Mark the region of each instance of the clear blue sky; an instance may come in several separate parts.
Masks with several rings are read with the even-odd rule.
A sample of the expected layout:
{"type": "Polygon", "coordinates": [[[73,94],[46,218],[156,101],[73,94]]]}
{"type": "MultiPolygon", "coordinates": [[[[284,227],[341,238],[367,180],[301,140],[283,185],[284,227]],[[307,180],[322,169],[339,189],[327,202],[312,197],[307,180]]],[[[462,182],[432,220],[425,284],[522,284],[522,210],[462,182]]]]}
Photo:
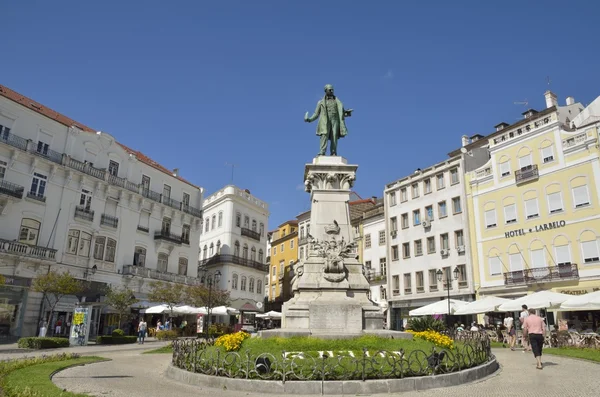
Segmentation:
{"type": "Polygon", "coordinates": [[[247,0],[243,1],[119,1],[5,0],[0,3],[0,35],[1,41],[0,82],[91,127],[112,133],[120,142],[142,151],[169,168],[180,168],[182,175],[211,193],[231,181],[227,162],[238,164],[233,182],[271,204],[270,228],[309,208],[308,194],[302,191],[303,165],[316,155],[318,143],[314,124],[303,123],[304,112],[313,111],[326,83],[332,83],[345,106],[356,110],[348,122],[349,136],[340,141],[339,153],[359,166],[355,189],[362,197],[381,196],[385,184],[445,158],[447,153],[459,146],[462,134],[490,133],[497,122],[515,122],[525,108],[512,102],[528,100],[533,108],[543,108],[548,75],[561,104],[569,94],[585,104],[600,95],[598,46],[600,3],[591,1],[324,1],[247,0]]]}

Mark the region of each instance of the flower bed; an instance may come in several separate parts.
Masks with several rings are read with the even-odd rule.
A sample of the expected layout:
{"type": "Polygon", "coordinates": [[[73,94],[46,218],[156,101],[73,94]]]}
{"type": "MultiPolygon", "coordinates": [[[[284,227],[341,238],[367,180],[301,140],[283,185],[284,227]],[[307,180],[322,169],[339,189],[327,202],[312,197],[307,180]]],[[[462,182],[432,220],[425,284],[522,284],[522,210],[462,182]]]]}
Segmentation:
{"type": "Polygon", "coordinates": [[[446,349],[452,349],[454,346],[454,341],[448,336],[441,334],[438,332],[430,330],[420,332],[416,332],[408,329],[407,333],[408,332],[413,334],[414,338],[421,339],[434,343],[437,346],[446,349]]]}

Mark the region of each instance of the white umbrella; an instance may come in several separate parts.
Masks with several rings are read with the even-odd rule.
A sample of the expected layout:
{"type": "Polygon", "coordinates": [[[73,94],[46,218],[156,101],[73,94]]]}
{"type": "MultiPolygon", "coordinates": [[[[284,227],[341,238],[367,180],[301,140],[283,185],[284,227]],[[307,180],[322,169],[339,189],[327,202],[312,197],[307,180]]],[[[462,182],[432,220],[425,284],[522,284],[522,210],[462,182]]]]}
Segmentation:
{"type": "Polygon", "coordinates": [[[530,309],[540,309],[555,308],[573,296],[569,295],[550,291],[540,291],[534,293],[503,304],[499,306],[498,310],[505,312],[513,312],[522,310],[522,305],[526,305],[530,309]]]}
{"type": "Polygon", "coordinates": [[[280,319],[282,318],[282,314],[279,312],[273,311],[269,311],[269,312],[262,314],[257,314],[256,317],[266,319],[280,319]]]}
{"type": "Polygon", "coordinates": [[[197,308],[192,306],[186,305],[182,305],[184,306],[179,306],[174,308],[174,313],[179,314],[207,314],[207,311],[203,308],[197,308]]]}
{"type": "Polygon", "coordinates": [[[456,300],[450,299],[450,313],[448,313],[448,299],[445,299],[410,311],[409,314],[411,316],[424,316],[446,314],[453,314],[459,308],[464,306],[468,304],[467,302],[456,300]]]}
{"type": "Polygon", "coordinates": [[[168,306],[164,304],[160,304],[162,305],[153,306],[146,309],[145,312],[147,314],[161,314],[170,311],[169,306],[168,306]]]}
{"type": "Polygon", "coordinates": [[[560,309],[567,310],[600,310],[600,291],[594,291],[596,292],[589,293],[582,295],[577,296],[573,296],[565,301],[560,305],[560,309]]]}
{"type": "Polygon", "coordinates": [[[493,296],[489,296],[479,300],[477,300],[459,308],[456,310],[455,315],[465,315],[478,314],[490,312],[494,312],[498,311],[498,306],[511,301],[508,299],[493,296]]]}

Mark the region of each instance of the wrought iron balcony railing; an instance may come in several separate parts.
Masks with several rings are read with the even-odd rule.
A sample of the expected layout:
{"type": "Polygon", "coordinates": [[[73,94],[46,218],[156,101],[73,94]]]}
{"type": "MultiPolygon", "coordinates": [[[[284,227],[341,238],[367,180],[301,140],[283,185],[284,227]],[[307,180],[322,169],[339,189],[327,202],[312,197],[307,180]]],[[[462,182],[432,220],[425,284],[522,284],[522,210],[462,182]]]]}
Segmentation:
{"type": "Polygon", "coordinates": [[[539,170],[537,165],[530,165],[519,170],[515,171],[515,181],[517,184],[524,183],[540,179],[539,178],[539,170]]]}
{"type": "Polygon", "coordinates": [[[223,255],[219,254],[203,260],[199,261],[198,265],[201,267],[214,265],[226,263],[231,263],[252,268],[263,271],[268,274],[269,269],[269,265],[253,260],[234,255],[223,255]]]}
{"type": "Polygon", "coordinates": [[[196,217],[201,218],[203,217],[202,212],[201,210],[185,204],[182,204],[182,211],[196,217]]]}
{"type": "Polygon", "coordinates": [[[124,265],[123,268],[123,275],[130,275],[157,280],[189,285],[200,285],[201,283],[200,278],[191,277],[184,275],[166,272],[162,272],[157,270],[138,266],[130,265],[124,265]]]}
{"type": "Polygon", "coordinates": [[[252,230],[248,228],[244,227],[242,227],[241,230],[241,234],[242,236],[246,236],[258,241],[260,241],[260,233],[252,230]]]}
{"type": "Polygon", "coordinates": [[[40,259],[44,260],[55,261],[55,257],[57,250],[44,247],[26,244],[14,241],[10,241],[2,239],[0,239],[0,252],[21,256],[23,256],[40,259]]]}
{"type": "Polygon", "coordinates": [[[36,155],[58,164],[62,164],[63,154],[59,152],[55,151],[43,146],[38,143],[38,145],[34,147],[35,146],[30,146],[30,152],[36,155]]]}
{"type": "Polygon", "coordinates": [[[159,230],[161,231],[156,231],[154,236],[154,240],[160,240],[169,242],[174,244],[181,245],[182,243],[182,239],[180,235],[177,235],[170,232],[171,231],[159,230]]]}
{"type": "Polygon", "coordinates": [[[162,196],[162,203],[172,208],[179,210],[181,210],[181,202],[167,197],[162,196]]]}
{"type": "Polygon", "coordinates": [[[149,199],[157,202],[160,203],[162,202],[161,197],[163,196],[159,193],[158,193],[146,188],[143,188],[142,191],[142,196],[149,199]]]}
{"type": "Polygon", "coordinates": [[[118,226],[119,219],[116,217],[105,214],[101,214],[101,225],[109,226],[110,227],[117,228],[118,226]]]}
{"type": "Polygon", "coordinates": [[[27,191],[27,198],[28,198],[45,203],[46,201],[46,197],[42,194],[41,194],[34,192],[29,191],[28,193],[27,191]]]}
{"type": "Polygon", "coordinates": [[[12,197],[19,199],[23,198],[24,191],[24,187],[7,181],[2,179],[0,181],[0,194],[6,195],[12,197]]]}
{"type": "Polygon", "coordinates": [[[77,218],[83,219],[88,221],[93,222],[94,216],[94,211],[86,208],[83,206],[76,206],[75,210],[74,217],[77,218]]]}
{"type": "Polygon", "coordinates": [[[562,265],[526,269],[519,271],[504,272],[505,285],[525,285],[537,283],[545,283],[579,279],[578,264],[566,264],[562,265]]]}
{"type": "Polygon", "coordinates": [[[149,233],[149,228],[144,226],[138,225],[137,228],[137,230],[144,232],[149,233]]]}

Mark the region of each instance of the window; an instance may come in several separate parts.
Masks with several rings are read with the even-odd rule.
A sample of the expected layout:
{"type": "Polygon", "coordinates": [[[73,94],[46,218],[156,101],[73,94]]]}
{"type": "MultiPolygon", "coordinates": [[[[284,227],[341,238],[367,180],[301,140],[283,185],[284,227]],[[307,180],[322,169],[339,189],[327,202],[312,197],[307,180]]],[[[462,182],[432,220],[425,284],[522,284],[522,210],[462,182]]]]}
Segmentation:
{"type": "Polygon", "coordinates": [[[257,232],[257,222],[256,220],[252,220],[252,231],[257,232]]]}
{"type": "Polygon", "coordinates": [[[437,291],[438,289],[438,283],[436,271],[435,269],[431,269],[428,271],[429,285],[430,291],[437,291]]]}
{"type": "Polygon", "coordinates": [[[421,222],[420,217],[420,210],[414,210],[413,213],[413,221],[414,225],[420,225],[421,222]]]}
{"type": "Polygon", "coordinates": [[[392,279],[393,290],[393,294],[395,295],[399,294],[400,286],[399,275],[394,275],[392,279]]]}
{"type": "Polygon", "coordinates": [[[142,247],[136,246],[134,252],[133,266],[144,267],[145,265],[146,253],[146,249],[142,247]]]}
{"type": "Polygon", "coordinates": [[[379,260],[380,271],[382,275],[386,275],[387,273],[387,261],[385,257],[381,258],[379,260]]]}
{"type": "Polygon", "coordinates": [[[223,212],[219,212],[218,215],[218,227],[222,227],[223,221],[223,212]]]}
{"type": "MultiPolygon", "coordinates": [[[[183,193],[183,198],[182,202],[184,210],[185,209],[189,209],[190,197],[191,196],[187,193],[183,193]]],[[[221,226],[220,223],[219,226],[221,226]]]]}
{"type": "Polygon", "coordinates": [[[304,247],[300,247],[299,254],[299,259],[303,259],[304,257],[304,247]]]}
{"type": "Polygon", "coordinates": [[[412,293],[411,282],[411,274],[409,273],[405,273],[404,276],[404,292],[408,294],[411,293],[412,293]]]}
{"type": "Polygon", "coordinates": [[[216,244],[216,254],[219,255],[220,255],[221,251],[220,252],[221,248],[221,243],[219,239],[216,244]]]}
{"type": "Polygon", "coordinates": [[[448,267],[443,267],[443,270],[444,274],[442,282],[443,282],[444,289],[452,289],[452,278],[451,269],[448,265],[448,267]],[[449,285],[448,282],[448,281],[450,281],[449,285]]]}
{"type": "Polygon", "coordinates": [[[543,248],[535,250],[531,250],[531,267],[534,268],[542,268],[546,267],[545,253],[543,248]]]}
{"type": "Polygon", "coordinates": [[[409,227],[409,221],[408,214],[406,213],[401,215],[401,223],[402,229],[405,229],[409,227]]]}
{"type": "MultiPolygon", "coordinates": [[[[386,301],[387,299],[387,291],[385,287],[384,286],[380,286],[380,298],[382,301],[386,301]]],[[[370,291],[369,292],[370,294],[370,291]]]]}
{"type": "Polygon", "coordinates": [[[115,261],[116,251],[116,240],[115,240],[108,238],[107,241],[106,253],[105,254],[104,260],[108,262],[113,262],[115,261]]]}
{"type": "Polygon", "coordinates": [[[435,253],[436,250],[435,237],[428,237],[427,240],[427,250],[428,254],[435,253]]]}
{"type": "Polygon", "coordinates": [[[67,245],[67,253],[84,257],[89,257],[89,255],[91,244],[91,234],[77,230],[69,230],[68,234],[67,245]]]}
{"type": "Polygon", "coordinates": [[[262,249],[259,249],[258,254],[258,261],[262,263],[264,260],[264,253],[262,249]]]}
{"type": "Polygon", "coordinates": [[[465,245],[464,239],[464,235],[463,230],[458,230],[454,232],[454,234],[456,247],[460,247],[465,245]]]}
{"type": "Polygon", "coordinates": [[[232,277],[232,281],[231,285],[232,289],[233,289],[237,290],[238,286],[238,276],[237,274],[233,274],[232,277]]]}
{"type": "Polygon", "coordinates": [[[394,217],[390,218],[390,228],[392,232],[394,232],[398,230],[397,219],[397,217],[394,217]]]}
{"type": "Polygon", "coordinates": [[[402,188],[400,191],[401,197],[401,202],[404,202],[408,200],[407,190],[406,188],[402,188]]]}
{"type": "Polygon", "coordinates": [[[551,214],[563,211],[563,206],[561,192],[556,192],[547,195],[548,201],[549,210],[551,214]]]}
{"type": "Polygon", "coordinates": [[[462,209],[460,197],[455,197],[452,199],[453,213],[453,214],[457,214],[462,212],[462,209]]]}
{"type": "Polygon", "coordinates": [[[370,270],[372,267],[371,261],[365,261],[365,268],[368,270],[370,270]]]}
{"type": "Polygon", "coordinates": [[[423,181],[424,188],[424,194],[428,194],[432,192],[431,185],[431,180],[432,179],[428,178],[423,181]]]}
{"type": "Polygon", "coordinates": [[[79,205],[85,209],[86,211],[90,211],[91,207],[92,196],[92,192],[89,190],[82,188],[80,196],[80,200],[79,205]]]}
{"type": "Polygon", "coordinates": [[[425,210],[426,220],[430,221],[434,220],[433,206],[428,206],[424,208],[426,209],[425,210]]]}
{"type": "Polygon", "coordinates": [[[438,214],[439,218],[443,218],[447,216],[447,208],[446,201],[442,201],[438,203],[438,214]]]}
{"type": "Polygon", "coordinates": [[[217,222],[216,215],[215,216],[213,213],[212,218],[211,230],[214,230],[216,226],[216,220],[217,222]]]}
{"type": "Polygon", "coordinates": [[[211,243],[209,249],[209,255],[211,258],[214,254],[214,243],[211,243]]]}
{"type": "Polygon", "coordinates": [[[515,223],[517,220],[516,206],[515,204],[511,204],[504,207],[505,222],[506,224],[515,223]]]}
{"type": "Polygon", "coordinates": [[[254,293],[255,280],[254,278],[250,278],[249,281],[248,291],[251,293],[254,293]]]}
{"type": "Polygon", "coordinates": [[[379,244],[380,246],[385,245],[386,241],[386,239],[385,230],[380,230],[379,233],[379,244]]]}
{"type": "Polygon", "coordinates": [[[294,249],[294,239],[293,239],[291,240],[290,241],[290,249],[294,249]]]}
{"type": "Polygon", "coordinates": [[[272,284],[274,285],[271,285],[271,299],[275,299],[276,293],[276,285],[272,284]]]}
{"type": "Polygon", "coordinates": [[[526,170],[531,168],[532,166],[531,154],[530,154],[520,157],[519,158],[519,168],[522,170],[526,170]]]}
{"type": "Polygon", "coordinates": [[[7,163],[5,161],[1,161],[0,159],[0,180],[4,179],[7,167],[7,163]]]}
{"type": "Polygon", "coordinates": [[[389,195],[390,202],[390,206],[395,206],[396,204],[396,192],[391,192],[389,195]]]}
{"type": "Polygon", "coordinates": [[[278,254],[277,253],[277,248],[275,245],[273,248],[272,246],[273,254],[274,255],[278,254]]]}
{"type": "Polygon", "coordinates": [[[485,220],[486,228],[492,228],[497,226],[496,216],[496,212],[495,209],[493,209],[485,211],[485,220]]]}
{"type": "Polygon", "coordinates": [[[591,241],[583,242],[581,243],[583,254],[584,263],[589,263],[596,262],[600,261],[600,256],[597,239],[591,241]]]}
{"type": "Polygon", "coordinates": [[[10,133],[11,128],[10,128],[0,125],[0,139],[7,140],[10,133]]]}
{"type": "Polygon", "coordinates": [[[186,276],[187,275],[188,261],[186,258],[179,258],[178,267],[178,274],[186,276]]]}
{"type": "Polygon", "coordinates": [[[441,249],[448,250],[449,248],[449,238],[447,233],[445,233],[440,235],[440,245],[441,249]]]}
{"type": "Polygon", "coordinates": [[[365,249],[371,248],[371,236],[372,235],[369,234],[365,235],[365,249]]]}
{"type": "Polygon", "coordinates": [[[543,160],[543,163],[548,163],[554,161],[553,150],[552,146],[548,146],[550,147],[543,148],[541,152],[541,156],[543,160]]]}
{"type": "Polygon", "coordinates": [[[245,216],[244,219],[244,228],[246,228],[246,229],[250,228],[250,218],[247,216],[245,216]]]}
{"type": "Polygon", "coordinates": [[[50,145],[41,141],[38,141],[37,146],[37,152],[41,154],[46,155],[48,154],[49,146],[50,145]]]}
{"type": "Polygon", "coordinates": [[[150,184],[151,180],[150,177],[146,176],[147,175],[142,175],[142,189],[147,192],[148,191],[150,190],[150,184]]]}
{"type": "Polygon", "coordinates": [[[242,255],[243,259],[248,259],[248,246],[245,242],[243,246],[242,255]]]}
{"type": "Polygon", "coordinates": [[[116,240],[100,236],[95,238],[94,255],[94,259],[107,261],[108,262],[114,262],[115,258],[116,250],[116,240]]]}
{"type": "Polygon", "coordinates": [[[564,265],[571,264],[571,255],[569,245],[564,245],[560,246],[556,246],[555,248],[556,256],[556,261],[557,265],[564,265]]]}
{"type": "Polygon", "coordinates": [[[36,197],[42,198],[45,196],[45,192],[47,180],[46,176],[38,173],[34,173],[34,175],[32,179],[31,189],[30,190],[30,194],[36,197]]]}
{"type": "Polygon", "coordinates": [[[419,187],[418,183],[416,183],[411,186],[412,196],[413,199],[419,197],[419,187]]]}
{"type": "Polygon", "coordinates": [[[511,172],[510,167],[510,161],[507,160],[507,161],[500,163],[500,172],[501,178],[508,176],[510,176],[511,172]]]}
{"type": "Polygon", "coordinates": [[[417,292],[423,292],[424,290],[424,275],[423,271],[420,271],[415,273],[416,279],[416,284],[417,292]]]}
{"type": "Polygon", "coordinates": [[[526,218],[529,219],[534,218],[539,216],[539,211],[537,198],[532,198],[534,199],[525,200],[525,208],[526,218]]]}
{"type": "Polygon", "coordinates": [[[280,246],[280,252],[282,253],[284,252],[284,248],[285,244],[283,242],[280,246]]]}
{"type": "Polygon", "coordinates": [[[391,247],[392,260],[398,260],[399,258],[398,245],[395,245],[391,247]]]}
{"type": "Polygon", "coordinates": [[[260,227],[259,230],[260,236],[264,236],[264,223],[260,223],[260,227]]]}
{"type": "Polygon", "coordinates": [[[409,258],[410,256],[410,243],[404,243],[402,244],[403,254],[403,258],[409,258]]]}
{"type": "Polygon", "coordinates": [[[436,176],[437,186],[437,190],[440,190],[445,188],[445,181],[444,174],[439,174],[436,176]]]}
{"type": "Polygon", "coordinates": [[[259,280],[257,280],[256,285],[256,293],[258,294],[262,294],[263,290],[262,292],[262,282],[259,278],[259,280]]]}
{"type": "Polygon", "coordinates": [[[204,245],[203,252],[203,259],[207,259],[208,257],[208,246],[206,245],[204,245]]]}
{"type": "Polygon", "coordinates": [[[206,218],[205,221],[205,232],[208,232],[210,229],[210,218],[206,218]]]}
{"type": "Polygon", "coordinates": [[[422,241],[420,238],[419,240],[415,240],[414,243],[415,256],[420,256],[423,254],[422,247],[422,241]]]}
{"type": "Polygon", "coordinates": [[[453,168],[455,169],[450,170],[451,184],[454,185],[459,183],[459,173],[457,168],[453,168]]]}
{"type": "Polygon", "coordinates": [[[171,220],[170,218],[166,217],[164,217],[162,223],[162,229],[161,229],[164,234],[170,234],[171,220]]]}
{"type": "Polygon", "coordinates": [[[37,245],[41,223],[35,220],[27,218],[23,218],[21,225],[19,238],[19,242],[31,245],[37,245]]]}
{"type": "Polygon", "coordinates": [[[512,254],[509,254],[509,258],[510,270],[511,272],[518,271],[522,271],[523,269],[522,257],[520,252],[512,254]]]}
{"type": "Polygon", "coordinates": [[[271,269],[271,276],[272,280],[276,280],[276,273],[277,269],[276,266],[273,266],[271,269]]]}
{"type": "Polygon", "coordinates": [[[468,285],[467,277],[466,272],[466,265],[462,264],[461,265],[457,265],[458,273],[458,281],[459,287],[467,287],[468,285]]]}
{"type": "Polygon", "coordinates": [[[240,255],[240,245],[239,241],[235,241],[234,246],[234,256],[239,257],[240,255]]]}
{"type": "Polygon", "coordinates": [[[236,213],[236,227],[240,227],[241,225],[241,215],[238,211],[238,213],[236,213]]]}
{"type": "Polygon", "coordinates": [[[576,187],[572,189],[575,208],[579,208],[590,204],[590,201],[588,192],[587,185],[583,185],[583,186],[576,187]]]}
{"type": "Polygon", "coordinates": [[[184,224],[182,227],[182,242],[186,244],[189,244],[190,242],[190,233],[191,229],[190,225],[188,225],[184,224]]]}
{"type": "Polygon", "coordinates": [[[283,260],[281,260],[279,264],[279,275],[282,276],[284,275],[285,261],[283,260]]]}
{"type": "Polygon", "coordinates": [[[106,237],[96,237],[95,241],[94,252],[94,259],[103,260],[104,253],[106,241],[106,237]]]}
{"type": "Polygon", "coordinates": [[[247,280],[246,276],[242,276],[241,279],[240,286],[240,290],[242,291],[246,291],[246,286],[247,280]]]}

